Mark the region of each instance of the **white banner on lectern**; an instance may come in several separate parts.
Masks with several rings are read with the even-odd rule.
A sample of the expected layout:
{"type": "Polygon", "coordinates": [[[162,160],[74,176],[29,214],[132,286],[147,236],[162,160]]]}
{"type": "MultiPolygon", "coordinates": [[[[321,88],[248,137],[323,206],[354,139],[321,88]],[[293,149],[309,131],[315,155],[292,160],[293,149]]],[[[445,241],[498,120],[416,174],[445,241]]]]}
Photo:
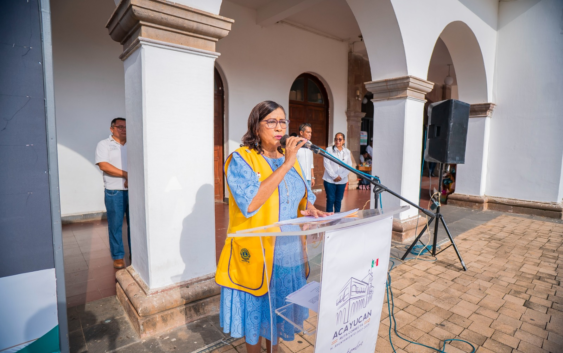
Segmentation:
{"type": "Polygon", "coordinates": [[[392,224],[392,217],[380,221],[326,233],[325,238],[319,317],[315,353],[359,353],[366,352],[373,353],[375,349],[385,290],[390,252],[392,224]]]}

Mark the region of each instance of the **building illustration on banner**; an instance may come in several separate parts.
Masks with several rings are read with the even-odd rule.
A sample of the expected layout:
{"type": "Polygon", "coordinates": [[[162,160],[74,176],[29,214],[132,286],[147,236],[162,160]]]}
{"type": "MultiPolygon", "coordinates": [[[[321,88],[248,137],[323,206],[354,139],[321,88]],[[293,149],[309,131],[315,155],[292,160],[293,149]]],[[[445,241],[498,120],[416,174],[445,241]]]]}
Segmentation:
{"type": "Polygon", "coordinates": [[[336,301],[337,312],[336,319],[336,324],[347,324],[351,315],[353,315],[361,309],[365,308],[372,299],[374,291],[374,286],[372,285],[373,279],[373,274],[370,268],[367,275],[362,280],[352,277],[348,280],[342,288],[336,301]]]}

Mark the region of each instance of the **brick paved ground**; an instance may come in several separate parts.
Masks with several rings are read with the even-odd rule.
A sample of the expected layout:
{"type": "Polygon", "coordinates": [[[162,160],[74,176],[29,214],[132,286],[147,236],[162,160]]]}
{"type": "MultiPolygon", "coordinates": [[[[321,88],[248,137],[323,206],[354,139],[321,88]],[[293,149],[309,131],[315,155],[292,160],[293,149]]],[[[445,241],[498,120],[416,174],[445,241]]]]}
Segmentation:
{"type": "MultiPolygon", "coordinates": [[[[563,275],[563,225],[504,215],[460,235],[456,240],[468,268],[467,272],[460,271],[458,259],[451,248],[439,256],[439,260],[435,262],[409,261],[392,271],[395,311],[399,333],[415,341],[435,347],[440,347],[444,339],[453,338],[464,339],[479,347],[478,353],[501,352],[563,352],[563,288],[560,281],[563,275]]],[[[391,352],[388,335],[388,307],[384,306],[376,352],[391,352]]],[[[399,352],[431,352],[431,350],[402,341],[393,335],[393,339],[399,352]]],[[[447,352],[471,351],[467,345],[457,342],[448,347],[447,352]]]]}
{"type": "MultiPolygon", "coordinates": [[[[468,341],[478,348],[477,353],[524,353],[563,352],[563,287],[560,282],[563,275],[563,224],[503,215],[464,233],[455,239],[468,268],[468,272],[463,272],[452,247],[437,257],[437,262],[417,261],[407,261],[391,271],[395,306],[395,315],[399,334],[411,340],[434,347],[441,347],[445,339],[456,338],[468,341]]],[[[385,302],[382,315],[376,352],[393,352],[389,343],[389,322],[387,305],[385,302]]],[[[281,343],[281,352],[313,352],[309,336],[303,336],[294,343],[281,343]]],[[[429,349],[400,340],[393,333],[392,338],[397,352],[434,352],[429,349]]],[[[460,342],[454,342],[446,348],[447,353],[470,352],[472,348],[460,342]]],[[[229,347],[224,347],[216,352],[238,353],[246,352],[241,339],[229,347]]]]}
{"type": "MultiPolygon", "coordinates": [[[[478,353],[563,352],[563,287],[560,282],[563,275],[563,222],[486,212],[473,214],[469,211],[455,210],[448,219],[454,221],[460,212],[466,217],[456,222],[465,222],[458,227],[459,235],[455,238],[468,268],[467,272],[462,271],[458,260],[452,248],[439,255],[437,262],[411,261],[398,265],[391,273],[395,304],[395,314],[399,333],[411,340],[435,347],[441,347],[444,339],[457,338],[467,340],[478,348],[478,353]],[[497,217],[477,226],[475,219],[497,217]]],[[[218,317],[212,317],[178,328],[160,336],[141,341],[136,337],[115,297],[111,297],[70,309],[69,316],[71,352],[168,352],[173,351],[192,352],[228,338],[218,326],[218,317]]],[[[281,342],[279,352],[313,353],[314,337],[299,335],[294,342],[281,342]]],[[[392,352],[389,342],[388,309],[384,302],[376,352],[392,352]]],[[[397,352],[431,352],[431,350],[402,341],[392,334],[397,352]]],[[[244,341],[239,339],[212,352],[246,353],[244,341]]],[[[446,348],[447,353],[470,352],[469,346],[456,342],[446,348]]]]}

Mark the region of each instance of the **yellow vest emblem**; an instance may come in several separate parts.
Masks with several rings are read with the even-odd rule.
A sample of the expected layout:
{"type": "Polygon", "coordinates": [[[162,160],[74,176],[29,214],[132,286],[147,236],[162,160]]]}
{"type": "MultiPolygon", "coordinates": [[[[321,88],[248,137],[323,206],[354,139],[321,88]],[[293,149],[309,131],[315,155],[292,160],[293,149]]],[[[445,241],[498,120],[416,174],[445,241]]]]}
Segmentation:
{"type": "Polygon", "coordinates": [[[244,248],[240,251],[240,255],[243,261],[248,263],[251,256],[249,251],[245,248],[244,248]]]}

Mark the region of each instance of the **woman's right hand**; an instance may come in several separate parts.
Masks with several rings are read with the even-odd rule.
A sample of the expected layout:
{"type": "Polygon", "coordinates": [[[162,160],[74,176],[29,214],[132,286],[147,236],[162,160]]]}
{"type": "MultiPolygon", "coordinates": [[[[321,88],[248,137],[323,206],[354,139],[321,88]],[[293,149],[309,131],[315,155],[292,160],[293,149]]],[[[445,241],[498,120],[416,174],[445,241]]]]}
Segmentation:
{"type": "Polygon", "coordinates": [[[286,140],[285,155],[285,163],[288,163],[292,168],[295,163],[297,154],[297,153],[301,147],[307,140],[307,139],[299,137],[290,137],[286,140]]]}

